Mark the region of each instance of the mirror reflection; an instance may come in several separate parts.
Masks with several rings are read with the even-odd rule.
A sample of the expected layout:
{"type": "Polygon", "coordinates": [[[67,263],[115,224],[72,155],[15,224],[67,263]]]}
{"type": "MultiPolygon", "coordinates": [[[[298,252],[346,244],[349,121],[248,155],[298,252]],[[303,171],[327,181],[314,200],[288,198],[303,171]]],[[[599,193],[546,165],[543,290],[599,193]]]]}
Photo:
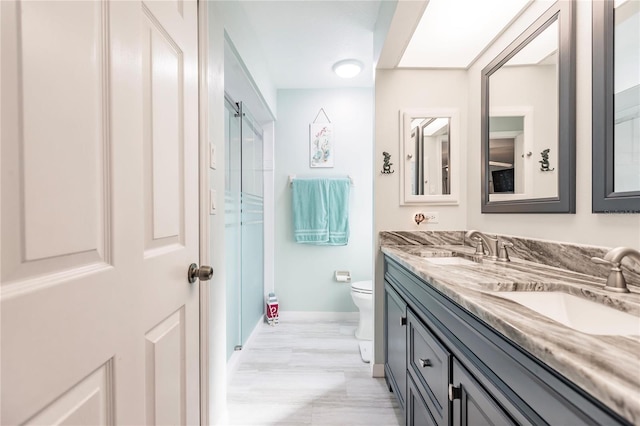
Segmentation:
{"type": "Polygon", "coordinates": [[[489,78],[489,154],[489,201],[554,198],[558,196],[558,48],[559,44],[558,23],[556,19],[492,74],[489,78]]]}
{"type": "Polygon", "coordinates": [[[450,117],[412,117],[410,139],[406,151],[408,167],[410,174],[409,182],[411,195],[447,195],[451,193],[450,186],[450,117]]]}
{"type": "Polygon", "coordinates": [[[614,139],[615,143],[614,154],[614,192],[623,192],[640,191],[640,31],[640,1],[616,1],[614,8],[614,64],[613,68],[614,76],[614,139]]]}

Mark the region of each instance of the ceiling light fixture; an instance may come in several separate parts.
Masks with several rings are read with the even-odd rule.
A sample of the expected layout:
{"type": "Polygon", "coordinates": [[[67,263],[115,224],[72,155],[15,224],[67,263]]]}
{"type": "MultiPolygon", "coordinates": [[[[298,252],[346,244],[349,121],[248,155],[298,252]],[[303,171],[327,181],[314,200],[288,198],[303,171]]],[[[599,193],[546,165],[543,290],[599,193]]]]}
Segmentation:
{"type": "Polygon", "coordinates": [[[361,72],[363,68],[363,64],[359,61],[354,59],[348,59],[337,62],[333,65],[332,69],[339,77],[344,78],[352,78],[356,76],[361,72]]]}

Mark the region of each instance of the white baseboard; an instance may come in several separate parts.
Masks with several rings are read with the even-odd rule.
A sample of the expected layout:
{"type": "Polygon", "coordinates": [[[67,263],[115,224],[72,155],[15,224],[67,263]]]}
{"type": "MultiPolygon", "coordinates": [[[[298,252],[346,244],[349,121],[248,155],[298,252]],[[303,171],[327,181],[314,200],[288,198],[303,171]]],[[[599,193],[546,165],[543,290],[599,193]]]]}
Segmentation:
{"type": "Polygon", "coordinates": [[[279,314],[279,320],[284,321],[351,321],[359,319],[359,312],[320,312],[298,311],[281,311],[279,314]]]}
{"type": "Polygon", "coordinates": [[[384,364],[372,364],[372,377],[377,378],[383,378],[385,377],[384,364]]]}

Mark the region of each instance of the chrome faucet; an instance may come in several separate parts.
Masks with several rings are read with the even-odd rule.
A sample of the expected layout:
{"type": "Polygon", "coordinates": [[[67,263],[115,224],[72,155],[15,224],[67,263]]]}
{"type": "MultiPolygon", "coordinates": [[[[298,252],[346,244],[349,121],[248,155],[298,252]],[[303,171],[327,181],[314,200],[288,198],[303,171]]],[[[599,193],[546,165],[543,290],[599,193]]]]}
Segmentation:
{"type": "Polygon", "coordinates": [[[497,237],[491,237],[477,230],[470,230],[465,234],[465,238],[473,241],[477,243],[476,248],[476,254],[482,254],[491,259],[504,262],[508,262],[510,261],[507,249],[514,246],[511,242],[500,241],[497,237]]]}
{"type": "Polygon", "coordinates": [[[628,293],[629,291],[624,277],[620,268],[621,262],[626,256],[640,264],[640,252],[634,249],[626,247],[618,247],[610,250],[603,258],[593,257],[591,259],[594,263],[612,266],[604,289],[606,290],[624,293],[628,293]]]}
{"type": "MultiPolygon", "coordinates": [[[[476,240],[479,238],[482,242],[483,246],[486,247],[486,256],[492,259],[497,259],[498,249],[498,241],[497,237],[490,237],[479,231],[475,230],[469,230],[465,235],[466,239],[476,240]]],[[[485,253],[483,248],[483,254],[485,253]]]]}

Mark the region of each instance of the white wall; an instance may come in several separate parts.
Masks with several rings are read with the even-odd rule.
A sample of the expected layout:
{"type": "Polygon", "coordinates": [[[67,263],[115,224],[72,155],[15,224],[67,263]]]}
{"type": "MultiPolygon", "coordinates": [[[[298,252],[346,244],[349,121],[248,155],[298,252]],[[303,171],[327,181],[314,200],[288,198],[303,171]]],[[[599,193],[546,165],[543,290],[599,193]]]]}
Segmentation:
{"type": "Polygon", "coordinates": [[[275,117],[277,114],[277,90],[272,80],[266,64],[266,59],[260,47],[259,40],[252,28],[248,23],[249,22],[244,11],[243,1],[221,1],[213,3],[218,3],[220,12],[223,14],[224,25],[224,29],[241,59],[243,64],[246,68],[247,74],[259,95],[269,108],[271,115],[275,117]]]}
{"type": "Polygon", "coordinates": [[[209,31],[208,46],[208,111],[209,141],[215,144],[217,151],[217,170],[209,170],[210,188],[217,189],[218,214],[209,216],[210,242],[210,264],[214,270],[214,276],[208,285],[211,289],[209,304],[209,394],[210,424],[223,424],[226,413],[226,345],[219,342],[226,342],[226,291],[225,258],[223,254],[225,249],[224,233],[225,229],[224,208],[225,169],[224,165],[225,151],[224,116],[224,31],[222,15],[216,2],[208,2],[209,31]]]}
{"type": "MultiPolygon", "coordinates": [[[[311,311],[340,312],[357,310],[351,299],[349,284],[334,281],[334,270],[351,270],[352,280],[367,280],[372,278],[371,248],[372,244],[372,200],[373,94],[371,89],[347,88],[348,89],[282,90],[278,91],[278,117],[275,130],[275,239],[275,288],[282,311],[311,311]],[[355,184],[351,187],[350,204],[350,238],[347,246],[318,246],[294,243],[291,207],[291,188],[288,181],[290,175],[305,177],[340,176],[351,175],[355,184]],[[322,107],[334,126],[334,146],[335,164],[333,168],[309,168],[309,127],[322,107]]],[[[321,113],[318,122],[325,118],[321,113]]]]}
{"type": "Polygon", "coordinates": [[[483,68],[523,31],[549,6],[548,2],[536,1],[476,62],[468,71],[469,112],[467,147],[468,169],[468,215],[467,228],[490,232],[610,247],[621,246],[640,247],[640,215],[591,214],[592,150],[591,89],[591,2],[581,1],[575,2],[577,35],[576,80],[576,146],[576,214],[482,214],[480,210],[481,188],[479,177],[481,172],[480,157],[481,135],[480,123],[481,89],[481,73],[483,68]]]}
{"type": "MultiPolygon", "coordinates": [[[[465,147],[467,114],[467,89],[466,70],[377,70],[375,88],[375,133],[374,172],[375,191],[374,198],[374,237],[373,254],[375,261],[375,274],[376,278],[374,295],[375,313],[375,340],[374,364],[384,363],[383,346],[383,323],[384,289],[382,257],[378,248],[378,232],[385,230],[449,230],[464,229],[467,215],[466,170],[465,147]],[[400,157],[400,109],[449,108],[459,110],[460,130],[462,137],[458,138],[462,143],[459,171],[451,179],[460,179],[459,206],[400,206],[400,157]],[[413,219],[416,212],[439,212],[439,223],[416,225],[413,219]],[[382,174],[382,151],[390,152],[395,174],[382,174]]],[[[374,368],[374,373],[379,373],[380,367],[374,368]]]]}

